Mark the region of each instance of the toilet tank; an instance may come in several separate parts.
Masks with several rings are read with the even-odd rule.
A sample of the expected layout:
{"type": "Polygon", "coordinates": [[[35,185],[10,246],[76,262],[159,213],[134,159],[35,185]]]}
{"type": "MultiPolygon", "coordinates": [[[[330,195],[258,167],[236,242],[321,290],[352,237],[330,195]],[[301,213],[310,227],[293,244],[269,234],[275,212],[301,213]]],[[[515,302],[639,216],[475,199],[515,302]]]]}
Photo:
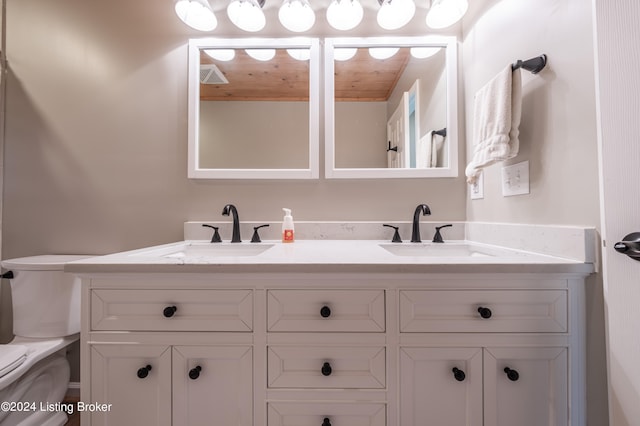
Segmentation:
{"type": "Polygon", "coordinates": [[[16,336],[36,338],[60,337],[80,332],[80,280],[72,274],[63,272],[65,263],[89,257],[80,255],[43,255],[5,260],[1,262],[2,267],[13,272],[13,278],[10,279],[13,311],[13,331],[16,336]]]}

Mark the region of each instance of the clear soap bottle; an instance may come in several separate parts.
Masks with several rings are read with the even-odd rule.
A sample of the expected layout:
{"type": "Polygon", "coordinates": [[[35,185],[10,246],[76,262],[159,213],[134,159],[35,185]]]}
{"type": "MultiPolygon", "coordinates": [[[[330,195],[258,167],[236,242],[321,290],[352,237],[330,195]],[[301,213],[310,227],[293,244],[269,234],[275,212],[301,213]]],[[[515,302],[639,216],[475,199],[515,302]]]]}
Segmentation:
{"type": "Polygon", "coordinates": [[[285,215],[283,220],[282,231],[282,243],[294,243],[294,225],[293,218],[291,214],[291,209],[283,208],[285,215]]]}

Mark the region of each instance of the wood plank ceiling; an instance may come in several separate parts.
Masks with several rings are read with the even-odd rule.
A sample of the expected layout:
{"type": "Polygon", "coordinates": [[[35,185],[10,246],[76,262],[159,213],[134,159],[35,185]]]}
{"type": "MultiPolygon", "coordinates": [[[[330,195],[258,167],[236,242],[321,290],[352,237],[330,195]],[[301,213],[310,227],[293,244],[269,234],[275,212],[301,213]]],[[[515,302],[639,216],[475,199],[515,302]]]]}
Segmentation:
{"type": "MultiPolygon", "coordinates": [[[[309,84],[309,62],[294,59],[283,49],[276,49],[276,56],[270,61],[258,61],[249,56],[244,50],[237,49],[235,58],[231,61],[217,61],[201,51],[201,64],[215,64],[229,82],[228,84],[200,84],[201,100],[254,101],[295,101],[308,100],[309,84]]],[[[392,57],[385,60],[379,60],[371,57],[366,49],[360,49],[351,60],[335,62],[335,93],[337,101],[386,101],[391,94],[410,57],[408,48],[402,48],[392,57]]]]}

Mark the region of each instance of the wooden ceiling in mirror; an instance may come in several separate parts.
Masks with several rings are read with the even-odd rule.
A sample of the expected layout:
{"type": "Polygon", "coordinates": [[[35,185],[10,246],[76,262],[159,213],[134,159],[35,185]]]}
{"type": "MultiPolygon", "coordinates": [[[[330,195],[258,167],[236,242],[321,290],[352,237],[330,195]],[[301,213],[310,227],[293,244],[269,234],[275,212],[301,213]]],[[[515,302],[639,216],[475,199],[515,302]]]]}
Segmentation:
{"type": "MultiPolygon", "coordinates": [[[[284,49],[277,49],[275,57],[269,61],[259,61],[251,57],[243,50],[237,48],[235,58],[231,61],[217,61],[201,51],[200,60],[201,65],[215,64],[229,82],[224,84],[200,84],[200,99],[212,101],[308,101],[309,85],[309,62],[293,59],[284,49]]],[[[386,101],[392,92],[395,85],[409,61],[409,48],[403,48],[391,58],[383,60],[372,58],[365,49],[360,49],[351,60],[335,62],[335,95],[337,101],[386,101]]]]}

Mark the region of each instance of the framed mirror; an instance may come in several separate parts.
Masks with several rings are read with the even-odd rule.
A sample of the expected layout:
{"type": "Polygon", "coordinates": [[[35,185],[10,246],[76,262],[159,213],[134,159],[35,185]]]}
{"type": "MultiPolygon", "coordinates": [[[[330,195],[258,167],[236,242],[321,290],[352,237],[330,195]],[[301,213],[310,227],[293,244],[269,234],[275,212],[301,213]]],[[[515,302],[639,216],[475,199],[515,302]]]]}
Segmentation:
{"type": "Polygon", "coordinates": [[[458,175],[458,135],[457,46],[455,37],[428,36],[420,37],[333,38],[325,40],[325,177],[330,178],[401,178],[454,177],[458,175]]]}
{"type": "Polygon", "coordinates": [[[304,38],[278,39],[232,39],[202,38],[189,40],[188,121],[188,177],[195,179],[317,179],[319,174],[319,45],[317,39],[304,38]]]}

